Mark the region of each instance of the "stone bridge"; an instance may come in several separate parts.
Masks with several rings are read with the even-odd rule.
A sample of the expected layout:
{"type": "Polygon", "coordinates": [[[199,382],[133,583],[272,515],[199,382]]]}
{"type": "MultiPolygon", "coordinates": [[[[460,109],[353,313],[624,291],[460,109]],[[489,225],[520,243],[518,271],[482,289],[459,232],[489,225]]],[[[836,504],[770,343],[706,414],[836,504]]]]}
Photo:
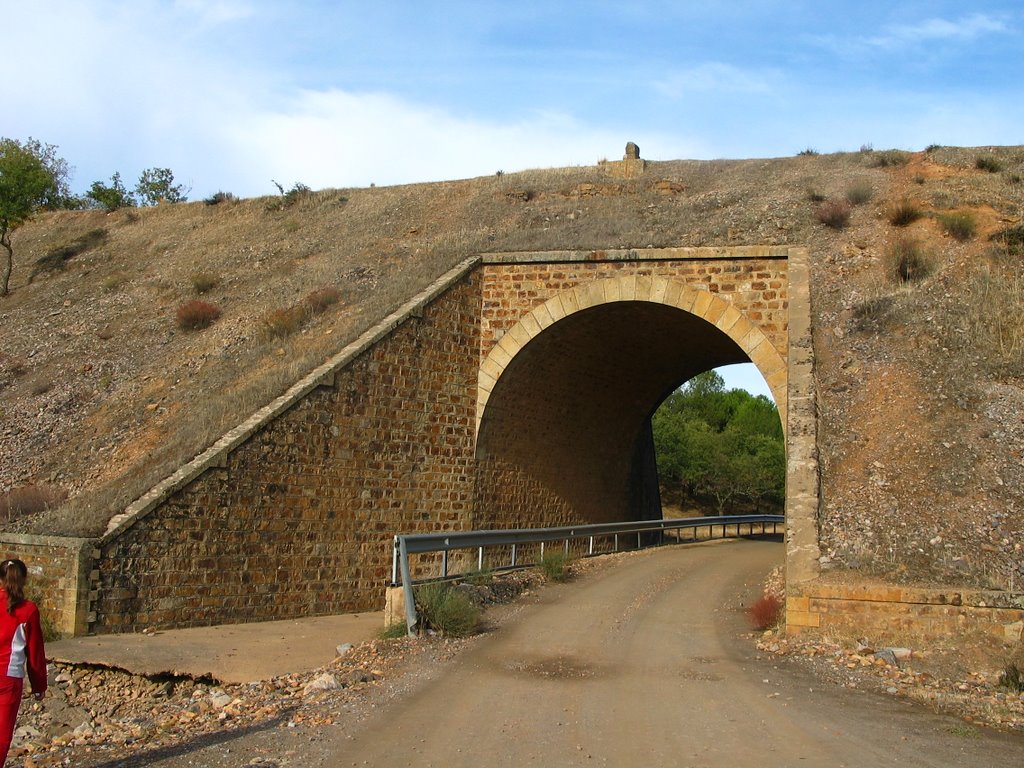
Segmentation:
{"type": "Polygon", "coordinates": [[[461,264],[112,519],[102,539],[79,540],[7,535],[8,542],[38,565],[64,632],[113,632],[285,618],[381,608],[390,566],[390,540],[394,533],[598,522],[661,517],[650,417],[666,395],[694,375],[717,366],[750,360],[757,365],[774,394],[787,433],[788,580],[813,579],[817,556],[816,513],[818,505],[806,251],[786,246],[484,254],[461,264]]]}
{"type": "Polygon", "coordinates": [[[728,363],[752,361],[765,377],[782,415],[787,450],[786,537],[787,629],[846,626],[876,637],[900,637],[909,627],[934,636],[978,629],[1019,638],[1024,612],[997,593],[830,582],[818,573],[819,482],[807,254],[801,247],[738,247],[483,254],[463,262],[111,519],[107,532],[97,540],[5,534],[5,544],[30,562],[44,610],[66,634],[103,633],[287,618],[380,609],[390,573],[390,541],[395,533],[606,522],[661,516],[649,418],[667,394],[697,373],[728,363]]]}

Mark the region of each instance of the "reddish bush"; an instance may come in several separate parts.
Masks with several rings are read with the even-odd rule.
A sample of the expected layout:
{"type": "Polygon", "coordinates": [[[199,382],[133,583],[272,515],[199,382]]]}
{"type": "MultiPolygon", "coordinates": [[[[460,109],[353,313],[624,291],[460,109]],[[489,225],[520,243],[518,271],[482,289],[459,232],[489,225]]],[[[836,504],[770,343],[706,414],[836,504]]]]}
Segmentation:
{"type": "Polygon", "coordinates": [[[304,302],[312,313],[317,314],[323,312],[330,306],[336,303],[340,300],[340,293],[336,288],[330,287],[324,287],[313,291],[305,297],[304,302]]]}
{"type": "Polygon", "coordinates": [[[843,229],[848,223],[852,210],[852,206],[847,200],[828,200],[820,205],[816,210],[815,214],[818,221],[833,229],[843,229]]]}
{"type": "Polygon", "coordinates": [[[200,330],[208,327],[221,316],[220,308],[208,302],[197,300],[193,300],[179,306],[176,315],[178,327],[184,330],[200,330]]]}
{"type": "Polygon", "coordinates": [[[746,611],[747,618],[753,628],[757,630],[766,630],[778,624],[781,619],[783,608],[783,603],[778,597],[766,594],[757,599],[746,611]]]}

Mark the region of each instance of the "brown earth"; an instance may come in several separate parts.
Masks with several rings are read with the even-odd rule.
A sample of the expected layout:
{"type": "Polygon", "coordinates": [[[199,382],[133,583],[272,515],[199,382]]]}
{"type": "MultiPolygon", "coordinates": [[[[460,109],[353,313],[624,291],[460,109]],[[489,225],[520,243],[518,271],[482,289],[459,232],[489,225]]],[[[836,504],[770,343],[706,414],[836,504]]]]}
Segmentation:
{"type": "Polygon", "coordinates": [[[14,233],[16,260],[11,295],[0,300],[0,504],[9,505],[27,485],[69,498],[59,507],[9,520],[7,530],[96,536],[120,509],[452,265],[474,252],[539,249],[762,244],[807,245],[811,255],[814,343],[819,391],[823,566],[906,582],[950,583],[1018,591],[1024,578],[1024,339],[1021,252],[988,238],[1022,222],[1024,149],[1009,148],[934,148],[924,153],[863,152],[775,159],[657,162],[636,178],[614,179],[606,166],[557,169],[434,184],[312,192],[286,208],[281,198],[166,205],[141,210],[44,213],[14,233]],[[294,307],[318,288],[337,288],[341,301],[282,337],[271,334],[270,313],[294,307]],[[222,317],[205,331],[183,331],[174,323],[178,306],[195,297],[200,274],[217,282],[202,298],[222,308],[222,317]],[[834,230],[819,223],[811,196],[838,199],[866,184],[873,197],[853,209],[848,227],[834,230]],[[895,280],[890,252],[903,235],[919,241],[928,274],[908,284],[895,280]],[[38,271],[48,254],[96,229],[106,230],[103,241],[51,270],[38,271]],[[962,243],[944,233],[938,216],[951,212],[972,213],[978,231],[962,243]],[[903,229],[889,224],[889,212],[905,198],[919,206],[922,217],[903,229]],[[1005,170],[991,174],[974,166],[978,156],[995,157],[1005,170]]]}

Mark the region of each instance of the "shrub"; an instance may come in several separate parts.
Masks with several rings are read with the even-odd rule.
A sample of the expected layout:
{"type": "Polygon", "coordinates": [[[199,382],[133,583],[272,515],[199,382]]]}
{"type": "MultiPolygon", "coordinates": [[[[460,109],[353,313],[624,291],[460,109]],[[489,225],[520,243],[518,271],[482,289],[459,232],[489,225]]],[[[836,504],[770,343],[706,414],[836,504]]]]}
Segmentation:
{"type": "Polygon", "coordinates": [[[948,235],[961,242],[969,240],[975,236],[977,229],[977,224],[975,218],[971,212],[951,212],[938,215],[937,219],[940,226],[948,235]]]}
{"type": "Polygon", "coordinates": [[[202,272],[200,273],[195,273],[190,276],[190,281],[194,289],[197,294],[204,294],[208,292],[218,285],[220,281],[219,277],[211,273],[202,272]]]}
{"type": "Polygon", "coordinates": [[[998,685],[1001,687],[1017,693],[1024,693],[1024,674],[1015,664],[1011,663],[1004,670],[1000,675],[998,685]]]}
{"type": "Polygon", "coordinates": [[[313,314],[318,314],[324,312],[329,307],[340,301],[340,293],[337,288],[329,287],[323,287],[308,293],[303,302],[313,314]]]}
{"type": "Polygon", "coordinates": [[[829,200],[819,205],[815,212],[815,215],[819,222],[833,229],[843,229],[848,223],[852,210],[850,203],[844,200],[829,200]]]}
{"type": "Polygon", "coordinates": [[[273,310],[263,316],[262,323],[265,334],[271,338],[282,338],[295,332],[301,328],[307,317],[307,310],[302,304],[291,307],[273,310]]]}
{"type": "Polygon", "coordinates": [[[492,584],[494,577],[494,573],[492,569],[485,567],[471,570],[466,573],[464,579],[467,583],[476,586],[486,586],[492,584]]]}
{"type": "Polygon", "coordinates": [[[883,151],[870,153],[870,166],[877,167],[883,168],[888,167],[897,167],[902,166],[908,163],[910,158],[910,153],[905,151],[892,149],[883,151]]]}
{"type": "Polygon", "coordinates": [[[115,272],[104,279],[102,284],[103,288],[106,292],[113,292],[119,289],[129,281],[129,277],[124,272],[115,272]]]}
{"type": "Polygon", "coordinates": [[[197,300],[193,300],[181,305],[177,310],[176,317],[178,327],[184,330],[199,330],[207,328],[220,317],[222,313],[219,307],[208,302],[197,300]]]}
{"type": "Polygon", "coordinates": [[[867,180],[854,183],[846,192],[846,200],[853,205],[861,205],[866,203],[871,200],[874,194],[874,190],[871,184],[867,180]]]}
{"type": "Polygon", "coordinates": [[[217,205],[224,202],[235,201],[235,197],[231,192],[218,191],[203,201],[208,205],[217,205]]]}
{"type": "Polygon", "coordinates": [[[905,237],[900,237],[886,249],[886,259],[887,269],[891,278],[901,283],[913,282],[922,279],[932,272],[934,264],[931,256],[920,242],[913,238],[905,237]]]}
{"type": "Polygon", "coordinates": [[[817,203],[821,203],[827,199],[826,195],[813,188],[808,188],[806,191],[806,195],[807,199],[811,202],[817,203]]]}
{"type": "Polygon", "coordinates": [[[988,155],[984,155],[976,157],[975,164],[976,169],[992,173],[997,173],[1002,170],[1002,163],[995,157],[988,155]]]}
{"type": "Polygon", "coordinates": [[[895,299],[891,296],[878,295],[861,301],[854,305],[852,314],[854,327],[861,332],[881,327],[888,321],[895,307],[895,299]]]}
{"type": "Polygon", "coordinates": [[[777,626],[781,620],[784,606],[781,600],[774,595],[765,594],[760,597],[747,609],[746,614],[749,622],[755,630],[762,631],[777,626]]]}
{"type": "Polygon", "coordinates": [[[815,156],[820,155],[818,151],[812,148],[808,147],[798,152],[798,156],[815,156]]]}
{"type": "Polygon", "coordinates": [[[923,212],[917,204],[910,200],[904,199],[897,203],[889,212],[889,221],[893,226],[900,227],[906,227],[923,216],[923,212]]]}
{"type": "Polygon", "coordinates": [[[40,396],[50,391],[53,387],[53,383],[49,379],[41,378],[32,382],[30,389],[32,396],[40,396]]]}
{"type": "Polygon", "coordinates": [[[62,489],[53,486],[29,484],[12,489],[6,493],[0,495],[0,519],[11,520],[23,516],[35,514],[55,506],[64,500],[66,496],[62,489]]]}
{"type": "Polygon", "coordinates": [[[480,612],[467,595],[457,590],[449,582],[433,582],[416,588],[415,597],[417,611],[421,621],[426,627],[441,632],[447,636],[460,637],[467,636],[475,631],[479,623],[480,612]]]}
{"type": "Polygon", "coordinates": [[[564,550],[558,549],[547,549],[539,564],[541,570],[546,579],[550,581],[563,582],[569,578],[569,566],[571,563],[571,558],[564,550]]]}
{"type": "Polygon", "coordinates": [[[281,184],[272,180],[272,182],[278,189],[280,197],[267,204],[267,210],[282,210],[293,206],[303,199],[310,195],[312,191],[310,187],[300,182],[296,182],[289,190],[285,191],[281,184]]]}

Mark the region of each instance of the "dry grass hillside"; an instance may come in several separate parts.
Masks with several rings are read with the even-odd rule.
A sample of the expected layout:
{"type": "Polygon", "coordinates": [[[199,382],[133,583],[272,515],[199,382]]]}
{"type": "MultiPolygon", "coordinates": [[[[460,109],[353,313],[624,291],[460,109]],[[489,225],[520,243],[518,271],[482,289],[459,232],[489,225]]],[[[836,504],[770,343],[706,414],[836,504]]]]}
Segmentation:
{"type": "Polygon", "coordinates": [[[6,530],[96,536],[122,507],[447,269],[473,253],[510,250],[762,244],[804,244],[811,250],[824,503],[821,521],[825,563],[904,580],[927,578],[1019,589],[1024,579],[1024,372],[1021,309],[1024,194],[1024,148],[934,148],[922,153],[867,151],[766,160],[652,162],[638,179],[618,179],[604,166],[542,170],[452,182],[384,188],[327,190],[285,197],[188,203],[114,212],[59,212],[42,215],[14,233],[15,266],[9,297],[0,300],[0,507],[6,530]],[[181,305],[198,298],[219,308],[221,316],[206,329],[184,331],[176,318],[181,305]]]}

